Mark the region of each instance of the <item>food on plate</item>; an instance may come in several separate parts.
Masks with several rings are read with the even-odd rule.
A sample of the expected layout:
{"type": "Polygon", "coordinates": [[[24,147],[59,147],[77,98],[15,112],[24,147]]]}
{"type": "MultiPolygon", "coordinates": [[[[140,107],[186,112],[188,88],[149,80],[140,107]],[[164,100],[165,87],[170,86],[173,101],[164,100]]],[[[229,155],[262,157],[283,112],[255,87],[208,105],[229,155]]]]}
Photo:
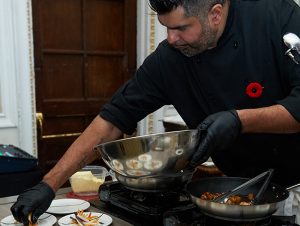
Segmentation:
{"type": "MultiPolygon", "coordinates": [[[[230,196],[226,202],[225,202],[226,204],[235,205],[242,205],[244,206],[251,205],[251,201],[254,199],[254,195],[253,193],[249,193],[246,195],[236,195],[230,196]]],[[[200,198],[204,200],[213,200],[225,193],[217,193],[205,192],[201,194],[200,198]]]]}
{"type": "Polygon", "coordinates": [[[123,171],[124,170],[124,166],[123,165],[120,161],[116,160],[112,160],[112,164],[114,168],[118,171],[123,171]]]}
{"type": "Polygon", "coordinates": [[[74,193],[82,193],[97,192],[99,188],[100,185],[103,184],[105,179],[103,178],[97,178],[97,177],[93,175],[91,171],[82,171],[74,173],[70,179],[72,189],[74,193]]]}
{"type": "Polygon", "coordinates": [[[158,160],[150,160],[152,161],[145,162],[144,165],[145,169],[150,170],[156,170],[161,168],[163,164],[162,165],[162,161],[158,160]]]}
{"type": "MultiPolygon", "coordinates": [[[[46,225],[51,225],[55,223],[56,221],[56,217],[48,213],[45,213],[43,214],[38,218],[36,223],[33,223],[32,220],[32,213],[30,213],[27,215],[28,225],[31,226],[46,225]]],[[[2,219],[1,220],[0,225],[3,226],[24,226],[24,224],[23,223],[16,220],[13,215],[10,215],[6,217],[2,219]]]]}
{"type": "Polygon", "coordinates": [[[140,161],[133,159],[129,160],[128,161],[127,159],[126,164],[129,169],[135,169],[133,170],[141,169],[143,165],[142,164],[140,161]]]}
{"type": "Polygon", "coordinates": [[[37,223],[33,223],[31,219],[32,219],[32,211],[31,214],[30,212],[28,216],[29,226],[37,226],[37,223]]]}
{"type": "Polygon", "coordinates": [[[148,154],[142,154],[138,156],[138,160],[143,162],[150,161],[152,158],[152,156],[148,154]]]}
{"type": "Polygon", "coordinates": [[[85,212],[82,210],[78,210],[76,214],[77,221],[75,218],[71,218],[71,224],[78,224],[77,220],[79,220],[83,225],[88,226],[92,226],[104,224],[99,220],[101,216],[102,215],[93,215],[93,213],[89,212],[85,212]]]}
{"type": "Polygon", "coordinates": [[[128,175],[135,176],[140,176],[149,175],[150,173],[151,172],[140,170],[128,170],[127,173],[128,175]]]}

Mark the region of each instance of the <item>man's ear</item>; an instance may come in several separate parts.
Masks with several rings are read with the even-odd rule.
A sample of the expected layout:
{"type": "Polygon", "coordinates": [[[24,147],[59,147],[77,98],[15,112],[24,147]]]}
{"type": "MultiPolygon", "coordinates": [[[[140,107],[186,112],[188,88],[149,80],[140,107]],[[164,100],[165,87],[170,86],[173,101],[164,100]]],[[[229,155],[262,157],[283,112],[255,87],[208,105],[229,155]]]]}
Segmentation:
{"type": "Polygon", "coordinates": [[[208,19],[210,24],[213,25],[219,25],[222,19],[224,8],[221,4],[217,4],[213,6],[210,10],[208,14],[208,19]]]}

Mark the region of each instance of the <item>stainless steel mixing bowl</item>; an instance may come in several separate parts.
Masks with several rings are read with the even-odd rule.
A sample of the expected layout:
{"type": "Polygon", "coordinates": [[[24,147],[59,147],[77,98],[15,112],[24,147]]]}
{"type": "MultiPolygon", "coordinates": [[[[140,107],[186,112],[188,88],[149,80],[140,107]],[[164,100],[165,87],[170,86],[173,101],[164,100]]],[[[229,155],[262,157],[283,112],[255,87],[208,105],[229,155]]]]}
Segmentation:
{"type": "Polygon", "coordinates": [[[111,169],[115,172],[118,180],[127,187],[138,190],[153,190],[168,189],[176,183],[182,184],[190,178],[186,173],[181,174],[180,172],[187,166],[190,158],[197,144],[197,130],[180,130],[182,131],[177,131],[127,138],[101,144],[95,147],[95,149],[98,154],[111,169]],[[165,178],[162,177],[166,174],[165,178]]]}
{"type": "Polygon", "coordinates": [[[158,176],[143,177],[135,178],[130,178],[117,173],[115,175],[118,181],[128,188],[132,190],[140,191],[145,192],[155,192],[176,191],[180,191],[185,185],[192,177],[193,173],[194,172],[190,170],[186,170],[186,171],[175,174],[169,177],[169,176],[164,177],[158,176]]]}

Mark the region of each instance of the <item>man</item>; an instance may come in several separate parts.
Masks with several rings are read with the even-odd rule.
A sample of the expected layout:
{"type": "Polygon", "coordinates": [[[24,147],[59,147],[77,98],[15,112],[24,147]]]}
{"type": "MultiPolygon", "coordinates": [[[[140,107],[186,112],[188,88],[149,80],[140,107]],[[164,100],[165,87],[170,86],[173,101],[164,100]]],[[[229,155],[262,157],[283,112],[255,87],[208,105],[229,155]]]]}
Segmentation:
{"type": "MultiPolygon", "coordinates": [[[[118,90],[112,99],[76,141],[71,146],[59,162],[43,179],[41,183],[21,195],[11,209],[15,218],[27,225],[27,216],[31,211],[33,223],[48,208],[55,192],[72,174],[95,158],[92,149],[96,144],[116,139],[123,133],[130,134],[134,131],[137,122],[153,111],[166,104],[173,104],[189,128],[198,128],[201,133],[201,140],[198,148],[191,160],[191,165],[195,166],[203,162],[211,155],[216,165],[226,174],[232,176],[254,176],[269,168],[275,168],[274,181],[286,186],[300,180],[299,167],[300,143],[300,66],[286,55],[287,48],[284,44],[282,38],[285,33],[290,32],[300,35],[300,8],[291,0],[150,0],[150,6],[157,12],[160,23],[167,27],[168,36],[146,60],[131,80],[118,90]]],[[[299,55],[293,51],[296,60],[300,60],[299,55]]]]}

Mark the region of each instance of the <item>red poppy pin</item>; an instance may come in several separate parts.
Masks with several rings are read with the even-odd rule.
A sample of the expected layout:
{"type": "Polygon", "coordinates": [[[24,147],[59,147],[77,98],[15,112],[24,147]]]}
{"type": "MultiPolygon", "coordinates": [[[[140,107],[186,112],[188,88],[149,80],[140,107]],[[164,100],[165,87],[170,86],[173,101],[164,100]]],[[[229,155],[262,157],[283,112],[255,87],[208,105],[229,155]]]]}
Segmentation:
{"type": "Polygon", "coordinates": [[[256,82],[251,82],[246,88],[246,93],[249,97],[254,98],[259,98],[262,94],[263,90],[263,86],[260,83],[256,82]]]}

